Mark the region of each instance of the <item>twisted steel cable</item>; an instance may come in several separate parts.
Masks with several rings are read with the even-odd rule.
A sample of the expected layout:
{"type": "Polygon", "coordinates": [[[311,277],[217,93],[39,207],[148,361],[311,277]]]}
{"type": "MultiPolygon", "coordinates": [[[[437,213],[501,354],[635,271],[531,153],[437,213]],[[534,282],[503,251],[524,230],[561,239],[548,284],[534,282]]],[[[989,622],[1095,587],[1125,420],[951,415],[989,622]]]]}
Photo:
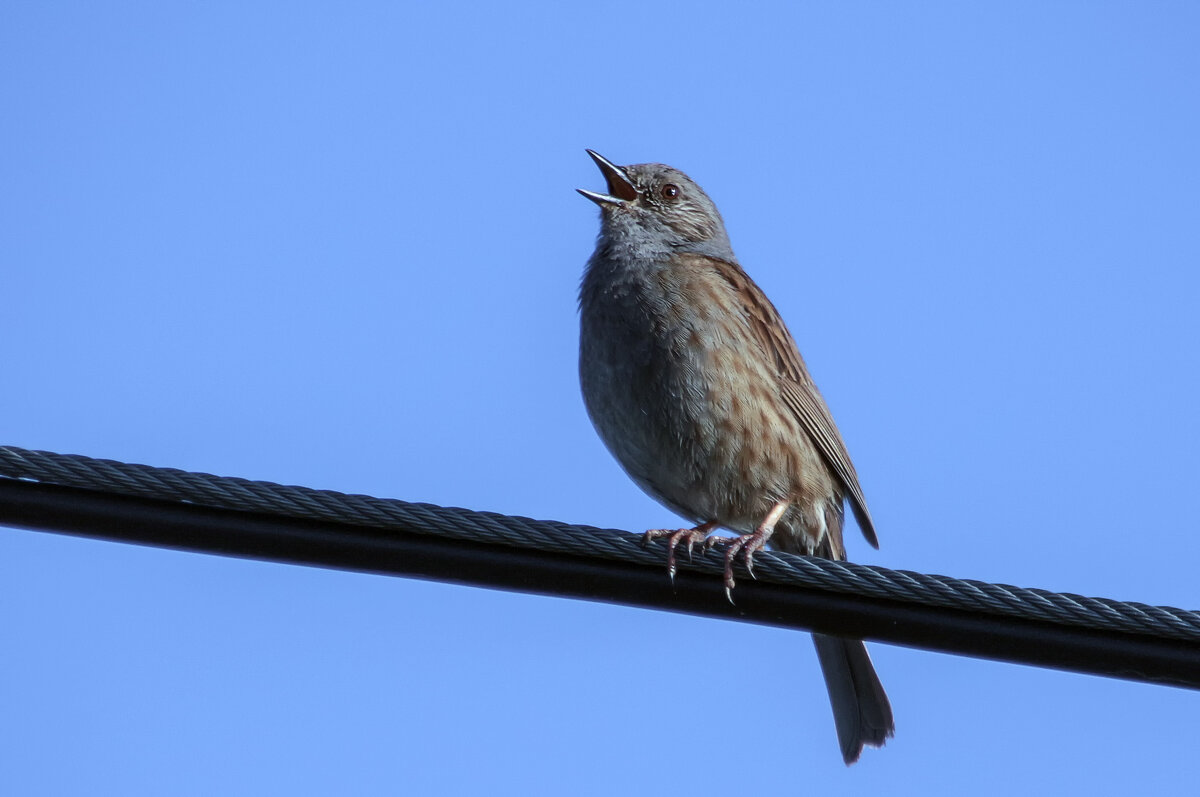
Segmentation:
{"type": "MultiPolygon", "coordinates": [[[[665,559],[660,545],[643,548],[641,534],[462,509],[291,486],[5,446],[0,446],[0,478],[220,509],[362,526],[379,531],[394,531],[582,557],[596,557],[662,568],[665,559]]],[[[755,574],[760,581],[968,612],[1035,620],[1078,629],[1105,630],[1200,643],[1200,612],[933,575],[767,551],[756,555],[755,574]]],[[[697,554],[695,561],[682,567],[719,576],[724,566],[720,553],[697,554]]]]}

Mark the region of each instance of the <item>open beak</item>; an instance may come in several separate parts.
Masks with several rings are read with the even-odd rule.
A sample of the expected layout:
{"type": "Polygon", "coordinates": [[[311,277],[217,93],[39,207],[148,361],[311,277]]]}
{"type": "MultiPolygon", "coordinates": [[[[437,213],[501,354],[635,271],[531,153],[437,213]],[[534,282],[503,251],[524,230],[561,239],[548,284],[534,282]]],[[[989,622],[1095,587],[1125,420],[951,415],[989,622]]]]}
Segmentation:
{"type": "Polygon", "coordinates": [[[576,189],[580,194],[601,206],[606,204],[619,205],[638,199],[639,192],[622,169],[589,148],[587,152],[599,167],[607,182],[608,194],[603,194],[582,189],[576,189]]]}

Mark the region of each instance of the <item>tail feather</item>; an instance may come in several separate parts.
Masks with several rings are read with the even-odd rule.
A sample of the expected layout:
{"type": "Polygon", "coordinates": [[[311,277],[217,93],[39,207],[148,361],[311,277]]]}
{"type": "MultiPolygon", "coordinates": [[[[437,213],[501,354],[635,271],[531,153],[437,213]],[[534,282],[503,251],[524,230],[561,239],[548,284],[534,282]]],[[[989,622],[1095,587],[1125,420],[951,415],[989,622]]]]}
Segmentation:
{"type": "Polygon", "coordinates": [[[826,683],[834,716],[838,739],[846,765],[854,763],[859,757],[864,745],[879,747],[894,734],[894,724],[891,706],[862,641],[845,639],[813,633],[813,639],[826,683]]]}

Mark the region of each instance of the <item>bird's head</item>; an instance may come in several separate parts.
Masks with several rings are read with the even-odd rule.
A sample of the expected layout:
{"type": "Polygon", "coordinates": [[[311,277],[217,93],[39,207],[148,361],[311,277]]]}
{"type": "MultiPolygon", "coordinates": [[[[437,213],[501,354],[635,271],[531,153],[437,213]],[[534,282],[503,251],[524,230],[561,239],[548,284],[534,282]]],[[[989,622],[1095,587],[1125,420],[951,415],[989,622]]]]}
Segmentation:
{"type": "Polygon", "coordinates": [[[662,164],[650,163],[619,167],[592,150],[586,150],[600,169],[607,182],[607,194],[577,188],[578,192],[600,206],[602,222],[601,237],[663,251],[692,251],[732,259],[732,252],[721,215],[708,195],[683,172],[662,164]]]}

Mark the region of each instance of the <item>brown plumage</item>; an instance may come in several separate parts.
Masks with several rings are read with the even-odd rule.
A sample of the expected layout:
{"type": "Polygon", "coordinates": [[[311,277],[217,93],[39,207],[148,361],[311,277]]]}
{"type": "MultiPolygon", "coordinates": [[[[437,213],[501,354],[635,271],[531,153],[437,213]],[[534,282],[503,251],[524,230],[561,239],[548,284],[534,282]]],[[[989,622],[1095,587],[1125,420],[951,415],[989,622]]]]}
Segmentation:
{"type": "MultiPolygon", "coordinates": [[[[868,543],[877,546],[876,534],[854,466],[827,406],[808,373],[795,342],[772,304],[736,261],[718,210],[705,193],[682,172],[657,163],[620,167],[589,151],[608,181],[608,194],[580,191],[601,206],[601,232],[581,286],[580,377],[586,406],[600,437],[633,480],[651,496],[698,525],[692,528],[648,531],[646,537],[668,536],[668,569],[673,575],[676,546],[698,543],[722,526],[741,534],[726,546],[726,589],[734,588],[733,567],[739,553],[751,569],[753,553],[768,544],[783,551],[845,559],[842,530],[847,497],[868,543]]],[[[893,732],[892,711],[861,641],[813,635],[833,707],[844,760],[855,761],[864,745],[880,746],[893,732]]]]}

